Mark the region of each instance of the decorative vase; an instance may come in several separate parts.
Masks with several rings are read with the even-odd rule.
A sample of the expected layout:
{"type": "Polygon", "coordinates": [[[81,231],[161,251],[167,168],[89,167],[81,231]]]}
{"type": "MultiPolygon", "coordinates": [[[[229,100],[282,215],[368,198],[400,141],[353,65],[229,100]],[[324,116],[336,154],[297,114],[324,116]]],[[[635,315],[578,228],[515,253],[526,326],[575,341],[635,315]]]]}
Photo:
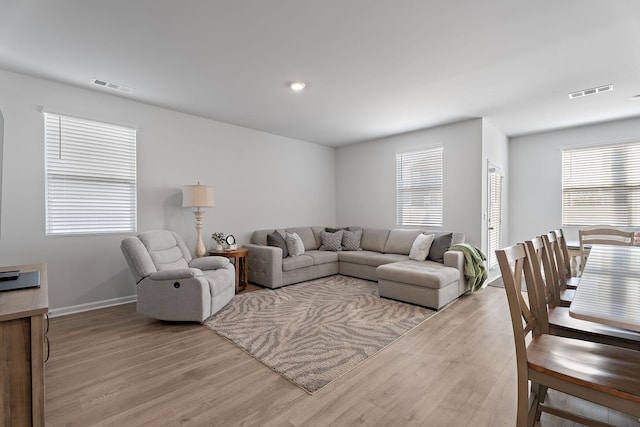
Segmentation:
{"type": "Polygon", "coordinates": [[[223,245],[220,243],[216,243],[216,250],[218,251],[222,251],[223,249],[223,245]]]}

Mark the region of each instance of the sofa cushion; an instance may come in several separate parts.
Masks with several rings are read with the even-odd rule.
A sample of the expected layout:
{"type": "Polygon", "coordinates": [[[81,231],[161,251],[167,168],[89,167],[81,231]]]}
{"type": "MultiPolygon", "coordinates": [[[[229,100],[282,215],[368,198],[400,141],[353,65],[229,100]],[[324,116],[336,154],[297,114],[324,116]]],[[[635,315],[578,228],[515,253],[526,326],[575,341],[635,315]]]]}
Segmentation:
{"type": "Polygon", "coordinates": [[[305,250],[304,245],[302,240],[298,234],[294,232],[294,233],[287,232],[285,241],[286,241],[287,248],[290,256],[295,257],[304,254],[305,250]]]}
{"type": "Polygon", "coordinates": [[[444,253],[448,250],[452,243],[453,233],[448,233],[446,234],[442,234],[436,235],[432,244],[429,252],[428,259],[440,263],[444,263],[444,253]]]}
{"type": "Polygon", "coordinates": [[[385,244],[389,235],[389,229],[385,229],[363,228],[361,243],[361,248],[364,250],[379,252],[383,252],[384,250],[385,244]]]}
{"type": "Polygon", "coordinates": [[[410,251],[409,256],[410,259],[418,261],[425,261],[429,253],[430,248],[433,242],[435,236],[432,234],[422,234],[422,233],[416,237],[410,251]]]}
{"type": "Polygon", "coordinates": [[[442,288],[454,282],[458,281],[460,277],[460,273],[457,269],[445,266],[432,261],[420,261],[409,260],[407,261],[382,265],[376,269],[377,278],[381,279],[418,286],[436,289],[442,288]]]}
{"type": "Polygon", "coordinates": [[[342,246],[343,230],[339,230],[335,232],[328,232],[323,230],[320,232],[321,244],[318,250],[329,251],[338,251],[342,250],[342,246]]]}
{"type": "Polygon", "coordinates": [[[347,251],[361,251],[362,249],[361,247],[362,229],[352,231],[350,230],[344,230],[342,238],[342,250],[347,251]]]}
{"type": "Polygon", "coordinates": [[[338,253],[331,251],[316,250],[312,250],[304,253],[309,256],[313,259],[313,265],[317,265],[331,263],[335,262],[336,264],[338,261],[338,253]]]}
{"type": "Polygon", "coordinates": [[[296,233],[301,239],[304,245],[304,250],[313,250],[319,248],[319,242],[317,241],[312,227],[298,227],[296,228],[287,228],[285,232],[292,233],[296,233]]]}
{"type": "Polygon", "coordinates": [[[312,266],[314,263],[312,256],[305,254],[297,256],[285,258],[282,262],[282,271],[290,271],[298,269],[312,266]]]}
{"type": "Polygon", "coordinates": [[[384,248],[384,253],[401,254],[408,255],[416,238],[421,232],[420,230],[406,229],[391,229],[387,241],[384,248]]]}
{"type": "Polygon", "coordinates": [[[376,254],[367,258],[367,265],[376,267],[383,264],[392,263],[409,260],[408,255],[398,254],[376,254]]]}
{"type": "Polygon", "coordinates": [[[282,257],[285,258],[289,256],[288,250],[285,239],[276,229],[273,232],[267,235],[267,245],[269,246],[278,247],[282,249],[282,257]]]}
{"type": "Polygon", "coordinates": [[[377,252],[369,251],[342,251],[338,253],[340,263],[341,262],[346,262],[350,263],[357,264],[367,265],[367,261],[371,256],[381,255],[377,252]]]}

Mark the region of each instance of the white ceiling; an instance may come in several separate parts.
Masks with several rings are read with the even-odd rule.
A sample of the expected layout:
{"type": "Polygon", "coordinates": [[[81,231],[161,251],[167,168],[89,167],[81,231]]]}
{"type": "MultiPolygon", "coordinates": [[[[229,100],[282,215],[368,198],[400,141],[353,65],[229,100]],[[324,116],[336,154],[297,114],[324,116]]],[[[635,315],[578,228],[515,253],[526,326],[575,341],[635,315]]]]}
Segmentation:
{"type": "Polygon", "coordinates": [[[473,117],[485,117],[509,136],[600,121],[640,115],[640,101],[628,100],[640,92],[640,0],[251,0],[0,0],[0,68],[102,91],[90,83],[95,77],[135,88],[134,94],[108,93],[254,129],[331,146],[337,146],[473,117]],[[612,83],[615,91],[570,101],[566,93],[612,83]],[[291,93],[286,84],[292,80],[304,80],[309,86],[301,93],[291,93]]]}

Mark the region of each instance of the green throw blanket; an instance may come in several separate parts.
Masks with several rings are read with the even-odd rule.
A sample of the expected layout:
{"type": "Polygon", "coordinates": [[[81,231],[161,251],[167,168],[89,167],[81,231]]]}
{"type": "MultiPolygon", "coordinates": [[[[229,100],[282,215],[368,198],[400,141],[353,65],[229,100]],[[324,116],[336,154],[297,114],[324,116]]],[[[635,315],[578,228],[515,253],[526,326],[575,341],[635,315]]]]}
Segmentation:
{"type": "Polygon", "coordinates": [[[476,291],[482,288],[488,276],[486,269],[483,262],[486,258],[482,251],[473,245],[468,243],[452,245],[449,250],[457,250],[463,252],[465,258],[464,267],[464,273],[469,282],[471,291],[476,291]]]}

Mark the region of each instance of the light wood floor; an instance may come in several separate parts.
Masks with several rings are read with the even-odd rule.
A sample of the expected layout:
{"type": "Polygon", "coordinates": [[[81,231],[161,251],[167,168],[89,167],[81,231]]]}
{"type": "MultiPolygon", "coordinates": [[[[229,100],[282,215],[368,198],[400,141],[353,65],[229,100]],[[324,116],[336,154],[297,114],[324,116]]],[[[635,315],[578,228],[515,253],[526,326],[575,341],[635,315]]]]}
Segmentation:
{"type": "MultiPolygon", "coordinates": [[[[357,425],[402,426],[513,426],[515,422],[515,364],[512,333],[503,289],[489,287],[478,293],[465,296],[396,342],[314,395],[309,395],[207,328],[198,324],[164,323],[136,314],[134,304],[124,305],[51,319],[51,357],[46,366],[46,425],[51,426],[149,426],[172,425],[203,426],[342,426],[357,425]]],[[[638,426],[637,420],[551,391],[549,399],[620,426],[638,426]]],[[[541,426],[572,426],[576,425],[544,414],[541,426]]]]}

